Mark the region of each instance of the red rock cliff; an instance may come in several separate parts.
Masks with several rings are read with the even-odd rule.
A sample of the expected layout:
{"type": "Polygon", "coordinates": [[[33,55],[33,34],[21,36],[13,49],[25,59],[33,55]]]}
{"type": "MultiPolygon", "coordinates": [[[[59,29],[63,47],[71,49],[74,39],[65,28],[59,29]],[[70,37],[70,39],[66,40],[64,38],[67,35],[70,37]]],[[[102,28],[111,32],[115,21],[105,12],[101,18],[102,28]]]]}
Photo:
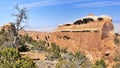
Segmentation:
{"type": "Polygon", "coordinates": [[[89,60],[93,62],[97,59],[99,58],[103,58],[109,61],[107,62],[110,63],[112,59],[113,61],[114,47],[114,37],[113,39],[114,31],[114,27],[112,23],[112,18],[108,16],[105,15],[99,16],[90,15],[79,19],[71,24],[67,23],[69,24],[64,24],[60,26],[57,27],[59,28],[55,29],[55,31],[50,33],[34,32],[27,32],[29,36],[31,36],[33,39],[38,40],[42,40],[46,41],[50,43],[55,43],[59,45],[60,47],[64,47],[68,49],[68,50],[73,52],[80,51],[83,53],[85,53],[88,58],[90,58],[89,60]],[[90,56],[92,57],[89,57],[90,56]]]}

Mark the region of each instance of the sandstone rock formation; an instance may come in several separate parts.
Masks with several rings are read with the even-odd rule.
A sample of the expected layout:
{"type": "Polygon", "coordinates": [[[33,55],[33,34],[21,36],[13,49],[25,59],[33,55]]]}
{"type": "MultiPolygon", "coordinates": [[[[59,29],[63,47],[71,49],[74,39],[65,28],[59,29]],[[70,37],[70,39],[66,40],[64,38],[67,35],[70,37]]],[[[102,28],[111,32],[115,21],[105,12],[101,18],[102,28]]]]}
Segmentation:
{"type": "Polygon", "coordinates": [[[100,16],[95,16],[91,15],[81,18],[73,23],[74,24],[65,24],[61,26],[60,26],[55,30],[56,31],[52,33],[55,35],[51,37],[53,38],[52,40],[58,44],[63,47],[67,47],[70,50],[74,51],[79,50],[87,54],[91,54],[94,59],[97,58],[102,58],[100,57],[105,58],[111,60],[112,60],[113,55],[112,57],[111,53],[112,55],[114,52],[114,27],[112,23],[112,18],[108,16],[104,15],[100,16]],[[111,57],[111,59],[108,58],[111,57]]]}
{"type": "MultiPolygon", "coordinates": [[[[89,60],[94,63],[97,59],[102,58],[104,58],[109,65],[112,61],[113,62],[114,55],[116,54],[114,46],[114,27],[112,23],[112,18],[109,16],[104,15],[98,16],[94,16],[93,14],[89,14],[89,15],[79,19],[74,22],[70,24],[71,23],[61,25],[56,29],[52,32],[43,32],[27,31],[20,31],[19,33],[23,35],[27,33],[30,36],[35,40],[43,40],[49,43],[54,43],[58,44],[61,48],[67,48],[67,50],[72,52],[75,53],[77,51],[81,51],[79,52],[84,53],[89,60]]],[[[8,23],[0,28],[0,31],[4,30],[7,31],[13,31],[15,30],[15,26],[11,23],[8,23]]]]}
{"type": "Polygon", "coordinates": [[[3,31],[10,32],[14,32],[15,30],[15,25],[14,27],[13,23],[9,22],[9,23],[4,25],[0,27],[0,31],[5,30],[3,31]]]}
{"type": "MultiPolygon", "coordinates": [[[[89,15],[79,19],[71,24],[67,23],[69,24],[64,24],[60,26],[58,26],[58,28],[54,30],[55,31],[50,33],[34,32],[31,31],[25,32],[34,39],[37,40],[43,40],[49,43],[54,43],[58,44],[62,49],[63,47],[68,49],[68,51],[72,51],[73,53],[77,51],[79,51],[85,54],[86,54],[87,57],[91,59],[88,59],[93,62],[97,61],[96,60],[96,59],[103,58],[107,60],[109,60],[105,62],[110,63],[112,62],[115,50],[114,49],[114,27],[112,23],[112,18],[108,16],[104,15],[99,16],[95,16],[92,14],[89,15]]],[[[24,34],[22,31],[21,34],[24,34]]]]}

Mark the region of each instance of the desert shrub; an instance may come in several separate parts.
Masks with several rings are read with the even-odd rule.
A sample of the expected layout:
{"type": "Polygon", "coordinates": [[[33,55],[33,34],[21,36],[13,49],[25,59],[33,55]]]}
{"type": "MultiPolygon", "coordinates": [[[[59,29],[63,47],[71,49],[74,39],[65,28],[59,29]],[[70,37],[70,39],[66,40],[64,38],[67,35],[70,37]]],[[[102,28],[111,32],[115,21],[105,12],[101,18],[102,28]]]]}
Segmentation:
{"type": "Polygon", "coordinates": [[[13,47],[13,40],[14,38],[12,33],[10,32],[9,32],[2,30],[0,33],[0,46],[4,45],[2,46],[7,47],[13,47]]]}
{"type": "Polygon", "coordinates": [[[51,46],[51,48],[47,50],[49,53],[47,56],[47,59],[50,60],[55,60],[60,58],[61,56],[60,51],[61,51],[59,46],[54,43],[52,43],[51,46]]]}
{"type": "Polygon", "coordinates": [[[25,45],[25,41],[27,41],[23,38],[25,37],[21,35],[19,35],[20,43],[20,45],[25,45]]]}
{"type": "Polygon", "coordinates": [[[1,58],[6,59],[4,60],[9,60],[9,62],[18,60],[19,57],[20,59],[20,55],[17,49],[11,48],[6,48],[2,50],[0,50],[0,54],[1,58]]]}
{"type": "MultiPolygon", "coordinates": [[[[69,62],[74,64],[75,68],[91,68],[91,64],[92,65],[86,57],[78,51],[79,52],[77,52],[74,54],[70,52],[64,53],[62,53],[62,58],[59,58],[59,62],[61,60],[66,60],[64,61],[69,62]]],[[[68,64],[69,63],[67,63],[67,64],[68,64]]],[[[70,67],[69,66],[69,68],[70,68],[70,67]]],[[[72,67],[71,66],[71,68],[72,68],[72,67]]]]}
{"type": "Polygon", "coordinates": [[[74,56],[74,61],[76,65],[77,68],[90,68],[91,64],[88,60],[83,54],[78,51],[77,51],[74,56]]]}
{"type": "Polygon", "coordinates": [[[33,38],[28,35],[29,34],[24,34],[26,35],[23,35],[23,40],[25,40],[25,42],[29,43],[34,46],[41,44],[37,41],[32,39],[33,38]]]}
{"type": "Polygon", "coordinates": [[[86,57],[82,57],[82,58],[80,57],[85,55],[83,55],[79,52],[78,51],[75,55],[70,52],[66,53],[64,53],[64,55],[60,58],[59,59],[57,65],[56,63],[56,68],[91,68],[91,64],[87,59],[86,57]]]}
{"type": "Polygon", "coordinates": [[[26,35],[23,35],[23,39],[29,43],[31,43],[32,40],[33,42],[32,36],[31,38],[28,34],[24,34],[26,35]]]}
{"type": "Polygon", "coordinates": [[[64,59],[61,60],[60,59],[56,65],[56,68],[76,68],[76,66],[74,62],[72,61],[68,61],[64,59]]]}
{"type": "Polygon", "coordinates": [[[34,46],[36,46],[40,44],[35,40],[33,40],[29,43],[34,46]]]}
{"type": "Polygon", "coordinates": [[[26,35],[19,35],[19,37],[21,41],[21,45],[24,45],[25,42],[31,43],[33,41],[32,37],[28,36],[28,34],[24,34],[26,35]]]}
{"type": "Polygon", "coordinates": [[[115,44],[119,44],[120,42],[120,41],[116,36],[114,39],[115,44]]]}
{"type": "MultiPolygon", "coordinates": [[[[0,33],[0,46],[4,47],[4,48],[8,47],[9,48],[16,48],[13,42],[14,38],[14,32],[13,32],[9,30],[7,31],[6,29],[6,32],[3,28],[2,31],[0,33]]],[[[19,42],[17,43],[19,46],[21,42],[19,38],[19,42]]]]}
{"type": "Polygon", "coordinates": [[[58,58],[61,57],[60,52],[60,47],[54,43],[52,43],[51,48],[52,49],[50,49],[52,53],[54,58],[58,58]]]}
{"type": "Polygon", "coordinates": [[[92,68],[106,68],[107,67],[105,61],[102,59],[98,60],[95,62],[95,66],[94,64],[92,68]]]}
{"type": "Polygon", "coordinates": [[[25,45],[23,44],[26,42],[34,46],[41,44],[41,43],[37,41],[32,39],[32,37],[31,37],[27,34],[23,35],[19,35],[20,41],[21,39],[21,44],[25,45]]]}
{"type": "Polygon", "coordinates": [[[0,68],[12,68],[13,65],[4,60],[1,60],[0,58],[0,68]]]}
{"type": "Polygon", "coordinates": [[[62,48],[61,51],[63,53],[67,53],[67,48],[62,48]]]}
{"type": "Polygon", "coordinates": [[[120,55],[116,55],[118,56],[115,56],[114,61],[119,61],[120,63],[120,55]]]}
{"type": "Polygon", "coordinates": [[[44,41],[41,40],[40,41],[33,40],[32,37],[30,37],[28,34],[25,34],[25,35],[19,35],[20,36],[21,44],[22,46],[19,49],[21,51],[37,50],[38,52],[45,51],[46,50],[46,47],[45,44],[47,43],[44,41]],[[32,45],[32,46],[29,46],[29,45],[32,45]],[[28,43],[26,44],[26,43],[28,43]],[[28,45],[28,44],[30,44],[28,45]],[[28,46],[27,45],[28,45],[28,46]]]}
{"type": "Polygon", "coordinates": [[[14,65],[15,68],[36,68],[36,67],[35,63],[29,58],[28,57],[21,59],[17,60],[15,64],[14,65]]]}
{"type": "Polygon", "coordinates": [[[79,68],[91,68],[91,64],[88,60],[84,60],[84,62],[81,62],[83,63],[79,65],[79,68]]]}
{"type": "Polygon", "coordinates": [[[21,58],[18,50],[14,48],[6,48],[2,50],[0,50],[0,68],[35,68],[36,66],[34,62],[28,58],[21,58]]]}
{"type": "Polygon", "coordinates": [[[33,39],[31,38],[33,37],[31,37],[27,34],[23,35],[22,38],[23,42],[26,42],[34,46],[41,45],[39,44],[44,45],[45,45],[46,42],[44,41],[39,40],[41,41],[37,41],[33,39]]]}
{"type": "Polygon", "coordinates": [[[114,40],[115,44],[119,45],[120,43],[120,39],[119,41],[118,36],[120,36],[118,33],[115,33],[114,40]]]}
{"type": "Polygon", "coordinates": [[[32,45],[34,46],[30,49],[33,50],[37,50],[39,52],[43,52],[47,51],[48,46],[47,48],[46,43],[45,41],[40,41],[42,40],[38,41],[37,41],[33,40],[36,41],[31,44],[32,45]]]}
{"type": "Polygon", "coordinates": [[[51,48],[52,53],[53,52],[57,52],[55,51],[60,52],[60,47],[54,43],[52,43],[51,48]]]}
{"type": "Polygon", "coordinates": [[[114,65],[113,66],[112,68],[120,68],[120,63],[117,63],[114,65]]]}
{"type": "Polygon", "coordinates": [[[6,48],[2,50],[0,50],[0,67],[3,68],[13,68],[14,62],[18,60],[20,57],[20,55],[17,49],[11,48],[6,48]]]}
{"type": "Polygon", "coordinates": [[[86,56],[82,55],[78,50],[75,54],[75,58],[77,59],[81,59],[85,57],[86,56]]]}
{"type": "Polygon", "coordinates": [[[54,43],[52,43],[51,51],[53,52],[53,56],[56,58],[57,58],[61,57],[60,52],[60,47],[54,43]]]}

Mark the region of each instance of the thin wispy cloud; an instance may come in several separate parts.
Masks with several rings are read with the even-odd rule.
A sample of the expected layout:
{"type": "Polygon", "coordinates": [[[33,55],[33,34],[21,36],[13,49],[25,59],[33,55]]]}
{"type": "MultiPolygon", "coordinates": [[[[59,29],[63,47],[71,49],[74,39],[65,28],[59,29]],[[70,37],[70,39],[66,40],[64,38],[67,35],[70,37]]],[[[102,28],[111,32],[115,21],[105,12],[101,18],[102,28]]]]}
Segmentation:
{"type": "Polygon", "coordinates": [[[50,32],[54,31],[57,27],[55,26],[51,26],[47,27],[49,26],[44,26],[45,27],[32,28],[34,27],[30,28],[26,28],[27,31],[35,31],[46,32],[50,32]]]}
{"type": "Polygon", "coordinates": [[[120,1],[103,1],[99,2],[88,2],[90,3],[86,2],[88,3],[82,3],[84,4],[80,3],[75,5],[75,7],[98,7],[111,6],[120,5],[120,1]]]}
{"type": "Polygon", "coordinates": [[[52,4],[54,2],[51,0],[46,0],[48,1],[43,1],[31,3],[21,5],[22,7],[33,8],[33,7],[46,6],[52,4]]]}
{"type": "Polygon", "coordinates": [[[120,33],[120,23],[113,23],[114,25],[114,29],[115,33],[120,33]]]}
{"type": "Polygon", "coordinates": [[[81,0],[63,0],[65,1],[57,0],[43,0],[45,1],[40,1],[32,3],[29,3],[21,5],[23,7],[31,8],[38,7],[46,6],[55,5],[61,4],[74,3],[78,2],[91,1],[89,0],[83,0],[85,1],[81,0]]]}
{"type": "Polygon", "coordinates": [[[101,1],[97,2],[99,1],[85,0],[63,0],[65,1],[59,0],[41,0],[43,1],[32,2],[34,3],[29,3],[21,5],[22,7],[33,8],[38,7],[49,6],[53,5],[66,4],[71,4],[69,3],[73,4],[70,6],[79,7],[98,7],[111,6],[120,5],[120,1],[116,0],[117,1],[112,0],[108,1],[101,1]]]}

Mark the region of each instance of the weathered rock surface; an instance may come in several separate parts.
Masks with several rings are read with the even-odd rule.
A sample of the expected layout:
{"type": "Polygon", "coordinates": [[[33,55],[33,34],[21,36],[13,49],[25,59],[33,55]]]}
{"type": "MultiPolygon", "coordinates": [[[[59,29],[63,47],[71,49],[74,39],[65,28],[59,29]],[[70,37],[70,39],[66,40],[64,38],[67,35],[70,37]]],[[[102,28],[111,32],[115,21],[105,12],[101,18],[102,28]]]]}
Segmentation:
{"type": "Polygon", "coordinates": [[[0,31],[4,30],[5,31],[10,32],[11,30],[11,32],[15,31],[15,27],[12,23],[8,22],[10,23],[4,25],[0,27],[0,31]]]}
{"type": "Polygon", "coordinates": [[[73,23],[74,24],[63,24],[62,26],[58,26],[58,28],[53,32],[49,33],[33,32],[26,32],[32,37],[34,38],[32,39],[38,40],[42,40],[46,41],[50,43],[55,43],[59,45],[60,47],[64,47],[68,49],[68,50],[73,52],[80,51],[86,54],[88,54],[92,55],[93,61],[96,61],[93,59],[102,58],[100,57],[104,58],[108,57],[107,60],[109,57],[113,57],[111,55],[114,51],[114,27],[112,23],[112,18],[108,16],[105,15],[99,16],[90,15],[82,18],[81,18],[73,23]],[[107,54],[109,55],[106,55],[107,54]]]}

